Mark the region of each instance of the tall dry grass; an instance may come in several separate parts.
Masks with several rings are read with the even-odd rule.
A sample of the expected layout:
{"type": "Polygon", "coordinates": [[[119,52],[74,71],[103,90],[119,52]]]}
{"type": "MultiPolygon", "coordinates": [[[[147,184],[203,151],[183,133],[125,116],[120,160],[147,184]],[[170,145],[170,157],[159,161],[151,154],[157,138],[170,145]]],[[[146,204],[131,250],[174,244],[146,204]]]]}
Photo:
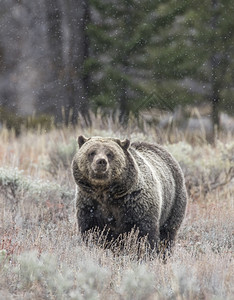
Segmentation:
{"type": "Polygon", "coordinates": [[[233,230],[233,211],[234,189],[233,185],[234,153],[234,144],[232,135],[224,135],[217,142],[215,148],[197,137],[192,138],[192,145],[187,142],[183,132],[174,131],[159,132],[153,127],[139,131],[133,122],[126,131],[120,131],[118,125],[97,118],[95,128],[83,129],[81,125],[71,128],[54,129],[49,132],[25,132],[17,138],[4,128],[0,133],[0,299],[151,299],[234,299],[233,230]],[[117,248],[114,252],[92,243],[97,238],[94,233],[88,237],[88,246],[84,244],[77,228],[74,207],[74,192],[75,188],[70,169],[71,160],[76,148],[76,138],[79,134],[128,137],[132,140],[141,140],[163,143],[178,160],[185,174],[189,197],[189,202],[186,217],[179,233],[173,256],[168,259],[166,264],[159,258],[146,253],[144,259],[136,260],[136,251],[138,247],[132,235],[126,242],[126,251],[119,254],[117,248]]]}

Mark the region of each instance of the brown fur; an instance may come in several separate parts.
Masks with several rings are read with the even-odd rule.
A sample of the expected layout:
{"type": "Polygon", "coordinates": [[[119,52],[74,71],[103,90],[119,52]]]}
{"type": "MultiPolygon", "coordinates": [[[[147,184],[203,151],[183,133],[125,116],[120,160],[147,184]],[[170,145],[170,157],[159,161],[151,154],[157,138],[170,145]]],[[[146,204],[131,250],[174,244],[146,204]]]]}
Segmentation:
{"type": "Polygon", "coordinates": [[[117,139],[109,138],[93,137],[88,140],[81,135],[78,139],[79,149],[73,160],[73,174],[77,187],[76,203],[78,224],[82,234],[96,227],[102,230],[107,229],[109,240],[117,238],[120,234],[129,232],[134,228],[138,228],[140,237],[147,236],[149,242],[152,248],[157,247],[163,243],[168,247],[172,245],[175,239],[178,230],[184,217],[187,200],[187,196],[182,172],[178,164],[172,156],[164,149],[160,146],[146,143],[132,143],[131,146],[129,140],[121,141],[117,139]]]}

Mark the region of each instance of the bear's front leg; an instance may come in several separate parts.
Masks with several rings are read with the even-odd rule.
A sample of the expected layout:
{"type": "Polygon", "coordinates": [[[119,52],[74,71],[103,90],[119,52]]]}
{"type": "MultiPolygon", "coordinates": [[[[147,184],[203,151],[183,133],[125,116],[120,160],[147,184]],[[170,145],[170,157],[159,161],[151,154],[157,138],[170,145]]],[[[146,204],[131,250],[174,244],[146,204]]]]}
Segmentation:
{"type": "Polygon", "coordinates": [[[98,204],[95,200],[85,199],[82,198],[82,202],[79,197],[76,206],[77,210],[77,214],[78,226],[82,235],[84,239],[88,236],[85,234],[93,230],[100,232],[102,236],[106,238],[107,241],[111,241],[114,237],[114,235],[112,231],[108,225],[104,216],[103,215],[99,205],[98,204]]]}
{"type": "Polygon", "coordinates": [[[90,230],[94,229],[98,227],[98,221],[95,215],[95,211],[96,209],[93,204],[94,203],[88,203],[91,201],[86,201],[86,199],[81,198],[83,199],[78,198],[76,204],[77,214],[78,226],[80,230],[82,235],[86,232],[90,230]]]}
{"type": "MultiPolygon", "coordinates": [[[[140,219],[135,217],[134,219],[127,221],[123,222],[124,226],[123,231],[126,232],[130,232],[135,229],[138,233],[138,238],[146,238],[147,242],[148,242],[151,249],[152,250],[154,249],[158,249],[158,247],[160,243],[160,236],[159,225],[157,222],[150,219],[144,218],[140,219]]],[[[129,218],[129,213],[128,216],[129,218]]]]}

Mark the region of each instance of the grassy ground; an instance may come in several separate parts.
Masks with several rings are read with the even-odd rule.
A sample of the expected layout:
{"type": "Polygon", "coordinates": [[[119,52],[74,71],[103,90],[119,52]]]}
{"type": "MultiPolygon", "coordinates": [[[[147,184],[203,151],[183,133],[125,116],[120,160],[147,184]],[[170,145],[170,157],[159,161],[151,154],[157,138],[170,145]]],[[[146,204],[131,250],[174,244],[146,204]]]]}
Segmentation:
{"type": "Polygon", "coordinates": [[[146,131],[148,135],[136,131],[130,127],[124,133],[110,124],[97,121],[99,129],[82,130],[80,126],[75,129],[55,129],[47,133],[34,133],[26,132],[16,139],[13,133],[3,129],[0,134],[0,299],[150,299],[234,299],[233,233],[234,167],[234,146],[233,137],[227,135],[218,140],[214,148],[202,139],[194,136],[190,145],[182,133],[176,132],[169,137],[168,132],[160,133],[151,128],[146,131]],[[89,247],[83,244],[76,225],[74,206],[74,192],[75,188],[70,169],[71,160],[76,148],[76,137],[81,134],[125,137],[125,133],[132,140],[143,140],[163,143],[178,160],[184,172],[189,196],[189,201],[186,218],[179,233],[173,256],[165,264],[158,258],[136,261],[135,244],[129,240],[129,247],[123,255],[115,255],[109,250],[105,250],[93,244],[90,236],[89,247]]]}

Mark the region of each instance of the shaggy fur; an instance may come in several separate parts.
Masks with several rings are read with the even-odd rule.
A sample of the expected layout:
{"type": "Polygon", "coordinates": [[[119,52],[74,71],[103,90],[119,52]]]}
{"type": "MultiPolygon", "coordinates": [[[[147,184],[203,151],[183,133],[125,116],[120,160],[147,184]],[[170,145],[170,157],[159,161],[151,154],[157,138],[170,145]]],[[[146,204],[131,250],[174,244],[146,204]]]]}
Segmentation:
{"type": "Polygon", "coordinates": [[[138,228],[140,237],[147,236],[151,248],[159,247],[162,243],[168,247],[172,245],[185,214],[187,200],[187,196],[182,172],[178,164],[172,156],[164,149],[157,145],[145,143],[131,143],[127,140],[123,141],[111,138],[93,137],[88,139],[81,136],[78,139],[79,149],[73,160],[72,166],[73,170],[73,174],[77,187],[76,203],[78,224],[82,234],[97,227],[108,232],[108,240],[115,239],[121,234],[129,232],[134,228],[138,228]]]}

